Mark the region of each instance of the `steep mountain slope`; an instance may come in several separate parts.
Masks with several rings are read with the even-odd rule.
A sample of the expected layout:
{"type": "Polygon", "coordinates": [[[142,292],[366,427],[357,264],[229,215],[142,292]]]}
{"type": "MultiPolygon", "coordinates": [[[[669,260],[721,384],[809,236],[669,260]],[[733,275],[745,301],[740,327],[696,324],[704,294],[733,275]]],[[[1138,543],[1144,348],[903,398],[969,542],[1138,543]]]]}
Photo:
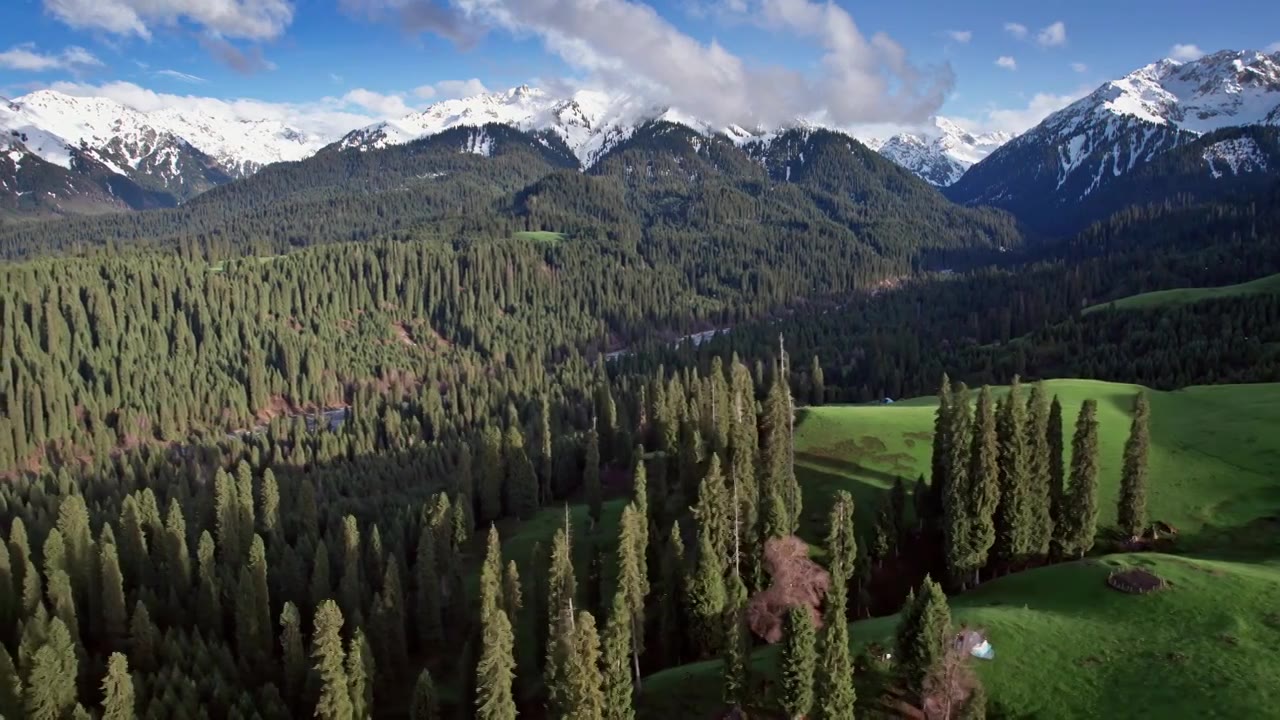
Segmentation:
{"type": "MultiPolygon", "coordinates": [[[[238,177],[246,177],[269,163],[305,158],[324,145],[321,139],[310,137],[277,121],[248,122],[165,109],[146,114],[106,98],[76,97],[44,89],[0,104],[0,129],[11,143],[21,143],[24,151],[86,180],[103,191],[107,182],[124,187],[131,184],[147,191],[145,201],[133,202],[130,193],[108,204],[119,209],[171,206],[238,177]]],[[[96,206],[102,205],[84,183],[71,183],[80,190],[72,192],[64,182],[31,190],[59,197],[83,194],[83,202],[96,206]]],[[[85,203],[73,203],[65,207],[80,207],[85,203]]]]}
{"type": "MultiPolygon", "coordinates": [[[[1127,176],[1166,153],[1196,140],[1201,135],[1232,126],[1280,125],[1280,53],[1270,55],[1249,51],[1223,51],[1190,63],[1165,60],[1144,67],[1119,80],[1105,84],[1086,97],[1045,119],[1041,124],[992,153],[947,190],[948,197],[968,205],[986,204],[1008,209],[1031,226],[1049,234],[1066,234],[1099,217],[1086,211],[1092,197],[1109,194],[1127,176]]],[[[1202,182],[1211,183],[1228,175],[1236,176],[1226,158],[1250,153],[1249,149],[1224,146],[1207,152],[1224,155],[1213,171],[1205,174],[1202,182]]],[[[1133,201],[1162,199],[1154,194],[1133,201]]],[[[1246,160],[1248,167],[1261,167],[1246,160]]]]}
{"type": "Polygon", "coordinates": [[[927,133],[901,133],[882,141],[868,140],[870,147],[935,186],[948,186],[955,183],[967,169],[1013,138],[1012,134],[1000,131],[976,134],[968,132],[946,118],[934,117],[934,130],[927,133]]]}

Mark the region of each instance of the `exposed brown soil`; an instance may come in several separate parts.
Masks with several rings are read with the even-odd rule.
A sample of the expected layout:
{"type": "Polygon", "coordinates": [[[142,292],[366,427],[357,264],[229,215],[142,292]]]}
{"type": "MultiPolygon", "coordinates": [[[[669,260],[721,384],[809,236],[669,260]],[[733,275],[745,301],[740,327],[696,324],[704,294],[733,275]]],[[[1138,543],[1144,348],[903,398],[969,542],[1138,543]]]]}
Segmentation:
{"type": "Polygon", "coordinates": [[[1123,592],[1133,594],[1145,594],[1167,588],[1167,582],[1158,576],[1144,569],[1138,568],[1131,568],[1126,570],[1111,573],[1107,579],[1107,584],[1114,589],[1123,592]]]}

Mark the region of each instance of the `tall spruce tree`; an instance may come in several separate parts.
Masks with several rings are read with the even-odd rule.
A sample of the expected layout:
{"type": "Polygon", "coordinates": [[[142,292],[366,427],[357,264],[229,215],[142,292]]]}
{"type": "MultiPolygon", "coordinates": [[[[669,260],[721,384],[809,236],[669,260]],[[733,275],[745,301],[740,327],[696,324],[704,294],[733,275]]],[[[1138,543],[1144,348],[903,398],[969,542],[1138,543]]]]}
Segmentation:
{"type": "Polygon", "coordinates": [[[487,553],[481,572],[480,584],[481,588],[480,616],[481,628],[481,654],[476,667],[476,720],[512,720],[517,715],[513,689],[514,672],[516,665],[514,632],[503,606],[500,546],[496,529],[491,528],[487,553]]]}
{"type": "Polygon", "coordinates": [[[1027,517],[1030,523],[1029,549],[1033,557],[1042,558],[1048,554],[1052,535],[1052,518],[1051,514],[1052,494],[1051,462],[1048,429],[1050,410],[1048,398],[1043,383],[1033,384],[1027,407],[1027,420],[1025,429],[1029,484],[1027,517]]]}
{"type": "Polygon", "coordinates": [[[947,484],[943,491],[941,505],[943,533],[944,558],[951,583],[961,586],[968,582],[972,573],[970,554],[972,523],[970,507],[970,493],[972,485],[969,478],[968,465],[971,443],[971,403],[967,387],[962,382],[952,394],[948,417],[946,472],[947,484]]]}
{"type": "Polygon", "coordinates": [[[27,717],[31,720],[61,720],[70,715],[77,702],[76,680],[78,671],[78,664],[74,642],[66,626],[60,618],[55,617],[49,623],[45,642],[34,654],[31,660],[24,691],[23,702],[27,717]]]}
{"type": "Polygon", "coordinates": [[[1145,393],[1141,392],[1135,397],[1132,423],[1125,447],[1117,514],[1119,527],[1124,534],[1132,538],[1140,537],[1145,530],[1147,522],[1146,508],[1148,475],[1147,468],[1149,445],[1149,403],[1145,393]]]}
{"type": "Polygon", "coordinates": [[[1083,403],[1078,417],[1072,443],[1071,476],[1066,503],[1066,523],[1068,530],[1063,550],[1069,554],[1082,558],[1093,546],[1095,539],[1098,513],[1097,490],[1098,468],[1098,423],[1096,418],[1097,406],[1095,399],[1087,399],[1083,403]]]}
{"type": "Polygon", "coordinates": [[[994,407],[990,388],[985,386],[980,391],[971,431],[970,460],[967,473],[968,547],[966,566],[972,576],[973,583],[977,584],[979,570],[986,565],[989,552],[995,540],[994,515],[999,498],[999,447],[994,407]]]}
{"type": "Polygon", "coordinates": [[[565,673],[559,705],[560,712],[559,717],[565,720],[598,720],[604,716],[604,700],[600,662],[600,646],[594,617],[586,611],[580,611],[569,626],[569,632],[562,637],[565,657],[565,673]]]}
{"type": "Polygon", "coordinates": [[[931,452],[931,474],[930,483],[931,493],[926,501],[922,502],[918,499],[918,511],[927,530],[943,530],[943,507],[951,482],[950,474],[952,445],[955,441],[952,436],[955,429],[952,414],[953,399],[950,378],[944,373],[938,393],[938,407],[936,411],[931,452]],[[919,510],[925,511],[922,515],[919,510]]]}
{"type": "Polygon", "coordinates": [[[786,615],[780,661],[781,704],[788,718],[799,720],[806,718],[814,705],[814,686],[817,661],[815,629],[810,608],[803,606],[792,606],[786,615]]]}
{"type": "Polygon", "coordinates": [[[440,720],[439,699],[435,685],[429,670],[425,668],[420,671],[415,683],[410,708],[410,720],[440,720]]]}
{"type": "Polygon", "coordinates": [[[853,522],[853,501],[848,492],[841,491],[832,507],[829,520],[827,550],[830,561],[831,586],[827,593],[821,654],[817,669],[815,717],[821,720],[853,719],[856,696],[853,685],[853,663],[850,654],[848,628],[846,613],[848,588],[856,566],[856,543],[853,522]]]}
{"type": "Polygon", "coordinates": [[[897,664],[905,687],[914,701],[922,701],[928,677],[942,661],[950,638],[951,628],[950,609],[941,587],[927,575],[919,590],[910,594],[902,612],[896,635],[896,652],[897,664]]]}
{"type": "Polygon", "coordinates": [[[590,516],[594,523],[599,523],[602,515],[603,499],[603,493],[600,474],[600,440],[597,432],[594,427],[588,431],[586,438],[586,449],[584,455],[583,484],[590,516]]]}
{"type": "Polygon", "coordinates": [[[997,423],[999,482],[999,496],[995,519],[996,538],[993,547],[996,562],[1006,570],[1017,567],[1028,559],[1033,552],[1034,536],[1031,496],[1032,492],[1028,458],[1025,410],[1019,379],[1015,377],[1006,397],[1000,402],[997,423]]]}
{"type": "Polygon", "coordinates": [[[728,568],[733,529],[733,501],[724,483],[719,456],[712,454],[706,474],[699,487],[697,504],[693,507],[693,514],[697,520],[700,534],[706,534],[716,560],[723,574],[728,568]]]}
{"type": "Polygon", "coordinates": [[[116,652],[111,654],[108,661],[107,674],[103,680],[102,689],[104,698],[102,720],[133,720],[135,716],[135,698],[133,682],[129,671],[127,659],[123,654],[116,652]]]}
{"type": "Polygon", "coordinates": [[[630,602],[621,586],[615,591],[611,611],[607,621],[602,644],[602,660],[603,720],[634,720],[634,688],[632,679],[631,646],[632,620],[630,602]]]}
{"type": "Polygon", "coordinates": [[[1059,398],[1055,394],[1051,403],[1046,435],[1048,446],[1050,497],[1050,511],[1052,524],[1050,552],[1053,557],[1062,557],[1069,530],[1066,508],[1064,425],[1063,409],[1059,398]]]}
{"type": "Polygon", "coordinates": [[[311,655],[314,661],[314,668],[320,684],[319,700],[315,709],[315,716],[321,720],[353,720],[353,710],[345,665],[346,659],[341,636],[341,630],[344,620],[338,605],[332,600],[324,600],[315,612],[311,655]]]}
{"type": "Polygon", "coordinates": [[[720,646],[726,597],[724,565],[717,556],[709,534],[699,530],[699,552],[692,574],[687,581],[689,608],[696,624],[693,633],[700,655],[705,658],[716,655],[720,646]]]}
{"type": "Polygon", "coordinates": [[[362,629],[357,629],[349,642],[349,647],[346,659],[346,671],[353,719],[358,720],[369,720],[373,715],[374,660],[372,651],[362,629]]]}

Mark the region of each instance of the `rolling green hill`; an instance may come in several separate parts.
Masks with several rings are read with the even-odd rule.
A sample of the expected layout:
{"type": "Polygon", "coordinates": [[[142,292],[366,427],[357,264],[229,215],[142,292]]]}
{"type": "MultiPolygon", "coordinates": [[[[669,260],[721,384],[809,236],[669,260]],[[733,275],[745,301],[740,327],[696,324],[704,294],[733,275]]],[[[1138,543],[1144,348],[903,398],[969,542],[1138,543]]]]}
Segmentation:
{"type": "MultiPolygon", "coordinates": [[[[1280,439],[1271,431],[1280,424],[1280,385],[1272,384],[1192,387],[1175,392],[1150,392],[1152,408],[1149,515],[1173,524],[1186,536],[1240,526],[1280,509],[1280,483],[1272,471],[1280,462],[1280,439]]],[[[831,406],[803,410],[796,429],[797,472],[805,489],[806,519],[819,526],[831,495],[842,488],[851,491],[859,501],[861,522],[868,523],[878,494],[899,475],[911,481],[929,469],[935,398],[918,398],[889,405],[831,406]]],[[[1064,407],[1064,435],[1068,448],[1078,407],[1088,397],[1098,400],[1100,428],[1100,525],[1113,525],[1123,446],[1129,429],[1131,400],[1141,386],[1081,380],[1056,380],[1045,383],[1050,394],[1060,396],[1064,407]]],[[[1184,537],[1185,542],[1212,544],[1212,538],[1184,537]]]]}
{"type": "MultiPolygon", "coordinates": [[[[1129,554],[1055,565],[1005,577],[952,600],[953,622],[983,629],[997,652],[993,662],[975,661],[997,717],[1024,718],[1193,718],[1258,716],[1258,709],[1272,707],[1280,694],[1274,682],[1280,659],[1272,650],[1280,638],[1280,616],[1273,601],[1280,591],[1280,565],[1195,560],[1159,554],[1129,554]],[[1110,589],[1104,581],[1112,571],[1125,566],[1142,566],[1169,581],[1169,589],[1148,595],[1128,595],[1110,589]]],[[[663,671],[646,679],[638,718],[711,717],[719,701],[720,663],[708,662],[663,671]]],[[[897,618],[893,616],[854,623],[850,628],[855,653],[874,641],[890,647],[897,618]]],[[[875,677],[859,677],[860,717],[875,717],[875,677]]],[[[758,672],[772,670],[777,646],[758,650],[752,660],[758,672]]]]}
{"type": "MultiPolygon", "coordinates": [[[[1249,715],[1276,698],[1272,677],[1280,665],[1271,649],[1280,638],[1280,615],[1272,599],[1280,592],[1280,482],[1272,470],[1280,460],[1280,443],[1273,432],[1280,420],[1280,384],[1193,387],[1173,392],[1148,391],[1152,405],[1149,514],[1180,529],[1176,548],[1190,555],[1138,554],[1110,555],[1013,574],[952,599],[955,622],[983,628],[998,652],[994,662],[976,662],[994,709],[1018,718],[1133,717],[1204,718],[1249,715]],[[1110,590],[1104,580],[1116,567],[1144,566],[1170,582],[1170,589],[1144,597],[1110,590]]],[[[911,480],[929,469],[935,398],[916,398],[885,405],[826,406],[801,410],[796,431],[796,470],[804,489],[805,517],[801,533],[814,542],[822,536],[823,517],[836,490],[850,490],[858,503],[858,526],[868,528],[882,493],[898,476],[911,480]]],[[[1100,424],[1100,531],[1114,524],[1123,445],[1129,431],[1131,399],[1141,386],[1081,380],[1047,381],[1047,390],[1062,400],[1068,449],[1076,412],[1085,398],[1097,399],[1100,424]]],[[[639,718],[708,717],[719,707],[720,665],[712,662],[670,669],[646,678],[639,718]]],[[[852,624],[851,635],[856,653],[870,642],[891,643],[897,617],[882,617],[852,624]]],[[[867,672],[859,676],[860,716],[874,716],[884,679],[867,672]]],[[[776,647],[758,648],[752,661],[761,675],[772,676],[776,647]]]]}
{"type": "Polygon", "coordinates": [[[1212,299],[1280,293],[1280,274],[1273,274],[1249,282],[1219,287],[1193,288],[1182,288],[1138,294],[1108,303],[1095,305],[1086,309],[1086,313],[1104,309],[1131,310],[1174,307],[1212,299]]]}

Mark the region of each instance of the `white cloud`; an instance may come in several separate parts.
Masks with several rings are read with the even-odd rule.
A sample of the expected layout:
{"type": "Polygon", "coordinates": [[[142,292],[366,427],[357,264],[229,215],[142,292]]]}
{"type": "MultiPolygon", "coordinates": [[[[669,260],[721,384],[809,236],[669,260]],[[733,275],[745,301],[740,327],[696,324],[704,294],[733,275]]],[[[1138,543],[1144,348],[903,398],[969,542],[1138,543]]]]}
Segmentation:
{"type": "Polygon", "coordinates": [[[1017,70],[1017,65],[1016,60],[1010,56],[1001,56],[996,59],[995,64],[1003,69],[1012,70],[1017,70]]]}
{"type": "Polygon", "coordinates": [[[42,0],[47,12],[73,28],[102,30],[112,34],[150,38],[155,26],[174,26],[182,22],[192,23],[217,36],[253,40],[264,40],[278,37],[293,20],[294,9],[290,0],[42,0]]]}
{"type": "Polygon", "coordinates": [[[1067,40],[1065,24],[1061,21],[1057,21],[1040,30],[1036,38],[1037,43],[1043,47],[1054,47],[1066,45],[1067,40]]]}
{"type": "Polygon", "coordinates": [[[1029,31],[1026,25],[1014,22],[1006,22],[1004,25],[1004,30],[1015,38],[1021,40],[1027,37],[1029,31]]]}
{"type": "Polygon", "coordinates": [[[1084,73],[1088,71],[1088,67],[1085,63],[1077,62],[1073,62],[1070,66],[1073,71],[1077,73],[1084,73]]]}
{"type": "Polygon", "coordinates": [[[155,75],[193,84],[204,84],[206,80],[198,76],[170,69],[164,69],[154,72],[155,75]]]}
{"type": "Polygon", "coordinates": [[[435,83],[433,87],[437,95],[442,99],[468,97],[491,92],[477,77],[465,80],[446,80],[435,83]]]}
{"type": "Polygon", "coordinates": [[[1047,93],[1037,93],[1028,102],[1025,107],[1006,108],[993,106],[988,108],[980,119],[953,118],[954,121],[972,132],[983,132],[998,131],[1019,134],[1035,126],[1052,113],[1063,108],[1088,94],[1091,90],[1086,85],[1066,94],[1058,95],[1047,93]]]}
{"type": "Polygon", "coordinates": [[[947,37],[956,42],[963,44],[969,43],[972,39],[972,31],[966,30],[947,30],[945,33],[947,37]]]}
{"type": "Polygon", "coordinates": [[[70,45],[59,54],[45,54],[38,51],[34,44],[27,43],[15,46],[6,51],[0,53],[0,67],[12,70],[39,72],[58,70],[72,70],[103,66],[102,62],[84,48],[70,45]]]}
{"type": "Polygon", "coordinates": [[[345,103],[358,106],[364,108],[381,117],[402,117],[411,113],[413,109],[405,101],[404,96],[397,94],[384,94],[362,88],[357,88],[346,93],[341,100],[345,103]]]}
{"type": "Polygon", "coordinates": [[[1265,48],[1265,52],[1270,53],[1280,53],[1280,41],[1278,41],[1269,45],[1265,48]]]}
{"type": "Polygon", "coordinates": [[[1188,62],[1197,60],[1207,54],[1195,44],[1176,44],[1170,48],[1168,55],[1172,59],[1184,62],[1188,62]]]}
{"type": "MultiPolygon", "coordinates": [[[[515,35],[539,37],[548,49],[584,75],[589,83],[627,92],[650,105],[670,105],[711,122],[774,125],[817,114],[836,124],[922,121],[938,109],[955,83],[950,65],[923,69],[909,61],[906,51],[886,34],[863,35],[848,12],[834,3],[815,0],[748,0],[722,6],[741,20],[807,41],[822,54],[814,72],[776,66],[759,67],[734,54],[715,41],[702,42],[680,31],[650,6],[630,0],[451,0],[452,6],[472,24],[503,29],[515,35]]],[[[404,9],[424,5],[424,0],[344,0],[345,8],[404,9]]]]}
{"type": "Polygon", "coordinates": [[[329,137],[339,137],[352,129],[368,125],[382,118],[365,112],[353,112],[353,103],[341,98],[325,98],[319,101],[307,103],[274,103],[251,99],[221,99],[188,95],[158,93],[129,82],[114,82],[101,85],[64,82],[51,84],[51,89],[73,95],[108,98],[143,112],[169,109],[185,113],[241,120],[274,120],[286,123],[308,133],[329,137]]]}
{"type": "Polygon", "coordinates": [[[341,84],[345,81],[342,75],[334,73],[330,73],[329,77],[332,82],[336,84],[341,84]]]}

